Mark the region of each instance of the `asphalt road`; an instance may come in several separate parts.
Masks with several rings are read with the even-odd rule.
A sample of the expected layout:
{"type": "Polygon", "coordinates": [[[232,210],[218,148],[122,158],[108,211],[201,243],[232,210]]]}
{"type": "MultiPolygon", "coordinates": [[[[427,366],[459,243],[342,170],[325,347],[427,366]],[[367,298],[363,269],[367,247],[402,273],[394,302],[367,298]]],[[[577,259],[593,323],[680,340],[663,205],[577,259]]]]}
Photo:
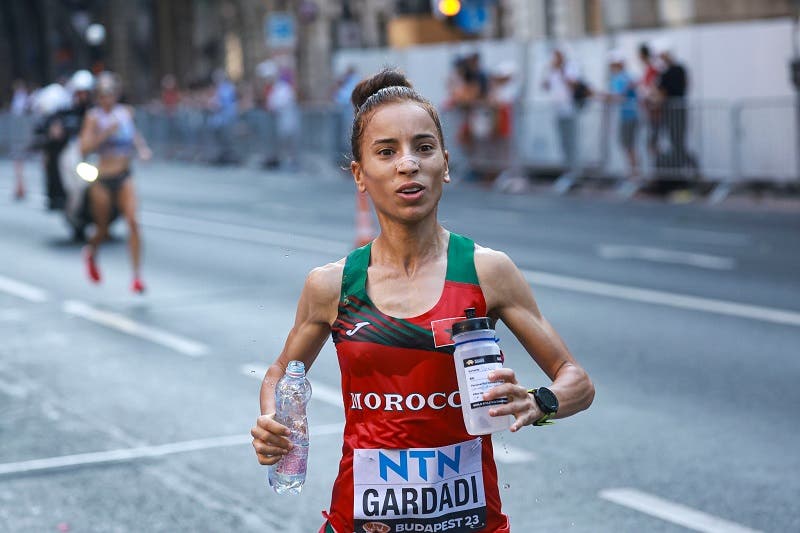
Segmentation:
{"type": "MultiPolygon", "coordinates": [[[[32,193],[25,202],[12,202],[9,177],[0,192],[0,532],[144,532],[203,531],[316,532],[327,506],[340,452],[342,416],[336,355],[328,342],[309,375],[316,392],[311,409],[312,438],[308,481],[301,497],[277,496],[266,486],[266,469],[256,464],[248,432],[257,415],[259,379],[284,342],[305,275],[312,267],[341,258],[354,241],[353,186],[344,176],[310,176],[156,163],[137,168],[145,249],[146,296],[132,296],[122,223],[114,227],[117,238],[102,250],[103,285],[90,287],[84,276],[79,245],[72,243],[59,215],[43,211],[37,169],[27,166],[32,193]]],[[[502,497],[515,532],[800,531],[800,214],[753,209],[495,193],[466,183],[448,187],[439,213],[445,227],[509,254],[529,279],[542,309],[594,380],[598,394],[591,410],[551,426],[495,436],[502,497]]],[[[508,365],[533,387],[546,379],[508,332],[499,330],[508,365]]],[[[11,164],[0,160],[0,176],[11,176],[11,164]]]]}

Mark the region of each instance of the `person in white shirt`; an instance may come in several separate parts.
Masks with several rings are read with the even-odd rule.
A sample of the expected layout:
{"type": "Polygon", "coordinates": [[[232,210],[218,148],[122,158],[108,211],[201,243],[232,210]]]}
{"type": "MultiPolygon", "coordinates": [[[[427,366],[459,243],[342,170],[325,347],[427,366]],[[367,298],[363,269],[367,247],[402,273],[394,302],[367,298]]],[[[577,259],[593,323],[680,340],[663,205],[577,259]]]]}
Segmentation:
{"type": "Polygon", "coordinates": [[[268,60],[258,65],[257,74],[265,81],[264,92],[266,109],[272,113],[276,122],[277,144],[277,161],[291,167],[296,163],[296,146],[300,125],[300,117],[296,99],[295,89],[291,83],[282,77],[279,68],[275,62],[268,60]]]}
{"type": "Polygon", "coordinates": [[[575,65],[567,62],[563,52],[559,49],[554,49],[552,55],[551,63],[543,81],[543,87],[550,95],[556,110],[556,124],[566,172],[561,178],[576,179],[578,172],[577,113],[574,94],[579,81],[579,73],[575,65]]]}
{"type": "Polygon", "coordinates": [[[25,144],[28,131],[24,117],[30,110],[30,96],[25,83],[23,80],[15,80],[13,84],[13,92],[10,109],[12,124],[10,130],[12,137],[11,155],[14,163],[15,184],[14,191],[14,198],[21,201],[25,196],[24,164],[25,154],[25,144]]]}

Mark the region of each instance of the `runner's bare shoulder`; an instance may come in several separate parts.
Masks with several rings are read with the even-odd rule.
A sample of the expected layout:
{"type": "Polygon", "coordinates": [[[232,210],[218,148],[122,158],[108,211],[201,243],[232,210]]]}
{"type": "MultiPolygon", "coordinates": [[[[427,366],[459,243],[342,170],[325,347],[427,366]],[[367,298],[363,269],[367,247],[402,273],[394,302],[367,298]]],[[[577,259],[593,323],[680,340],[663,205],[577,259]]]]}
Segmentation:
{"type": "Polygon", "coordinates": [[[345,260],[344,259],[315,268],[308,274],[303,291],[305,297],[312,306],[316,307],[318,312],[324,313],[326,321],[332,324],[338,313],[338,304],[340,296],[345,260]]]}
{"type": "Polygon", "coordinates": [[[511,274],[518,269],[506,253],[476,244],[475,246],[474,261],[477,273],[482,286],[485,282],[492,283],[496,278],[511,274]]]}
{"type": "Polygon", "coordinates": [[[505,303],[523,287],[527,287],[518,268],[506,253],[489,248],[480,246],[476,244],[474,258],[475,266],[481,288],[487,304],[487,308],[490,312],[505,303]]]}

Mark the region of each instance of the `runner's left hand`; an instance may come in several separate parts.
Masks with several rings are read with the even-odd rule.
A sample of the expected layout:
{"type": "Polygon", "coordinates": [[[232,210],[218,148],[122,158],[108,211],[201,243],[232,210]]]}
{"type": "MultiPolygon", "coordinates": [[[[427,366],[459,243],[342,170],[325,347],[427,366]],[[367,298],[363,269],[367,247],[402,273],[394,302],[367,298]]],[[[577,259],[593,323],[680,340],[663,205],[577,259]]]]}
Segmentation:
{"type": "Polygon", "coordinates": [[[484,400],[491,400],[504,397],[508,398],[508,403],[493,407],[488,413],[492,416],[499,416],[512,415],[516,418],[509,431],[515,432],[524,426],[532,424],[544,415],[526,388],[520,385],[517,381],[514,371],[509,368],[502,368],[489,373],[489,380],[503,383],[484,393],[484,400]]]}

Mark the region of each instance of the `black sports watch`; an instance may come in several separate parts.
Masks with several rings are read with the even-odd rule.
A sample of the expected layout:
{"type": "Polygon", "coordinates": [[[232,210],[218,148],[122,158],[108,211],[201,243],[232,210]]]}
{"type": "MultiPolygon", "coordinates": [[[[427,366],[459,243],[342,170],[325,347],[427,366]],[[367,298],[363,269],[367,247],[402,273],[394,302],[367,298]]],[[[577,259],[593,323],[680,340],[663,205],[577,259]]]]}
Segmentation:
{"type": "Polygon", "coordinates": [[[532,394],[538,406],[544,415],[533,424],[535,426],[539,426],[553,423],[549,421],[557,412],[559,405],[558,399],[552,391],[545,387],[540,387],[528,390],[529,393],[532,394]]]}

